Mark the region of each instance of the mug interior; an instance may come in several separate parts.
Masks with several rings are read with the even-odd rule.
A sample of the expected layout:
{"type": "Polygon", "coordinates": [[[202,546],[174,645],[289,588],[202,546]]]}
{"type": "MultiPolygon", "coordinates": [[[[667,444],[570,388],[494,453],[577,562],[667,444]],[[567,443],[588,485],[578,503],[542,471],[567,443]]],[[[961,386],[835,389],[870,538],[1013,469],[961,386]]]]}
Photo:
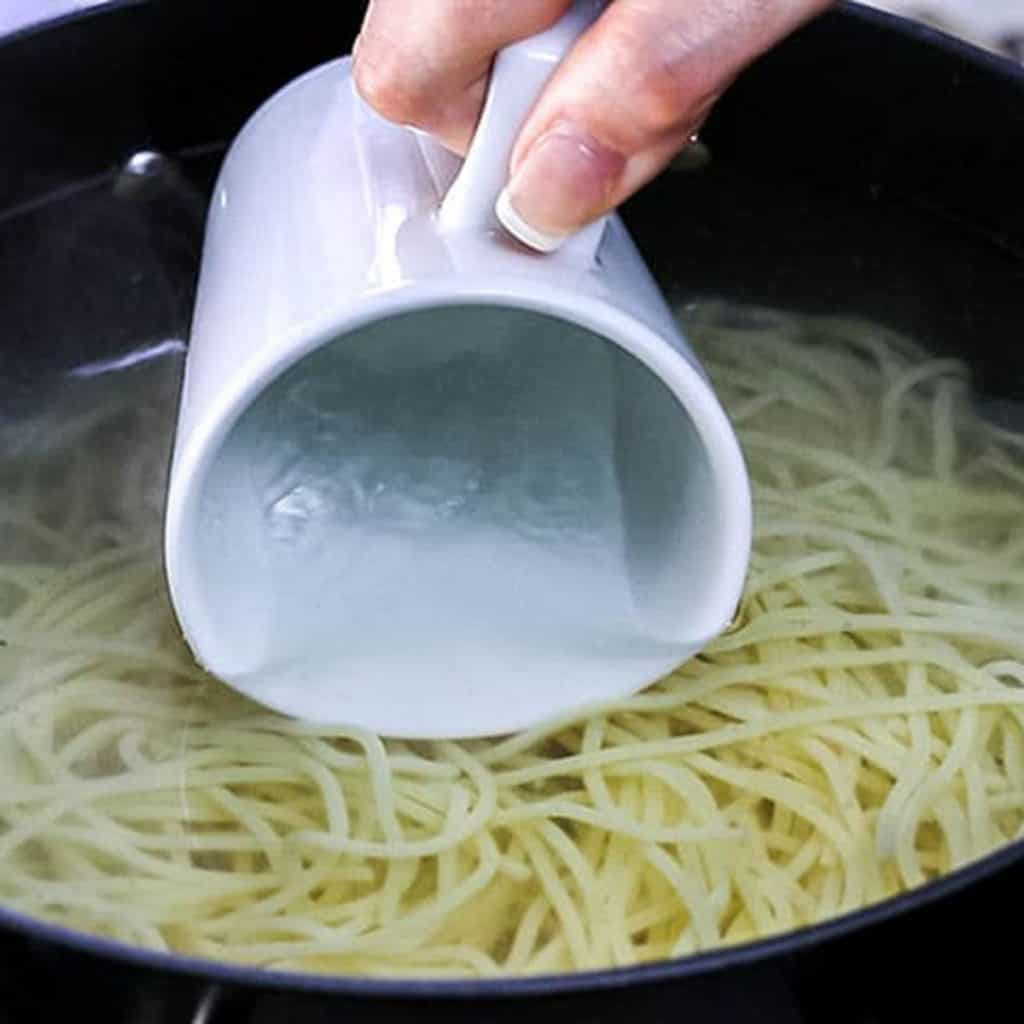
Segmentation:
{"type": "Polygon", "coordinates": [[[395,735],[454,735],[520,728],[559,711],[626,694],[669,670],[722,627],[721,611],[708,609],[704,591],[722,570],[721,499],[704,441],[687,408],[653,371],[610,339],[545,313],[508,306],[469,304],[426,307],[379,319],[340,335],[296,362],[260,393],[230,429],[200,485],[195,534],[204,614],[192,637],[209,669],[272,707],[308,718],[359,724],[395,735]],[[424,692],[445,712],[436,724],[423,715],[424,692]]]}

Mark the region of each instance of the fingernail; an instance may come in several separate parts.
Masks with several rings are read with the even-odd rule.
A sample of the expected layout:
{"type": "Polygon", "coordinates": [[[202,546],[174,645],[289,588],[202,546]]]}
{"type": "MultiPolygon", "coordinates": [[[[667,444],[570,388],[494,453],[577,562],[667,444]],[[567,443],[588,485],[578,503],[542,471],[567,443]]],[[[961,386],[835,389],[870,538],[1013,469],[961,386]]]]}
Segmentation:
{"type": "Polygon", "coordinates": [[[601,147],[569,125],[559,124],[540,136],[530,149],[495,205],[496,216],[510,234],[532,248],[545,252],[556,250],[568,237],[603,211],[607,205],[614,186],[624,167],[624,158],[601,147]]]}

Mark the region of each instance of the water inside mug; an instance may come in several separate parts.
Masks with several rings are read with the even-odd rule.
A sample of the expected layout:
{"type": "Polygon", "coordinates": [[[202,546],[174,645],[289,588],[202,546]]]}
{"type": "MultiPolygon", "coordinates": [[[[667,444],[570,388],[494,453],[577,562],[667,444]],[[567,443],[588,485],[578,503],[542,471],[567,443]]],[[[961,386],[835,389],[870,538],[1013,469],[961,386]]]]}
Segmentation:
{"type": "Polygon", "coordinates": [[[274,381],[243,414],[219,453],[203,487],[198,541],[210,588],[233,587],[212,602],[237,662],[211,668],[226,678],[245,678],[247,689],[272,706],[286,699],[294,710],[296,689],[308,693],[310,717],[319,717],[328,691],[341,719],[375,678],[409,678],[403,699],[413,702],[457,675],[465,679],[459,697],[472,703],[474,686],[514,696],[516,681],[539,672],[578,690],[575,702],[591,700],[608,672],[623,677],[624,661],[652,679],[679,657],[678,615],[706,550],[701,533],[710,527],[697,499],[689,515],[679,513],[708,471],[705,452],[685,412],[664,384],[627,352],[588,331],[542,313],[494,306],[457,306],[417,311],[370,324],[316,350],[274,381]]]}

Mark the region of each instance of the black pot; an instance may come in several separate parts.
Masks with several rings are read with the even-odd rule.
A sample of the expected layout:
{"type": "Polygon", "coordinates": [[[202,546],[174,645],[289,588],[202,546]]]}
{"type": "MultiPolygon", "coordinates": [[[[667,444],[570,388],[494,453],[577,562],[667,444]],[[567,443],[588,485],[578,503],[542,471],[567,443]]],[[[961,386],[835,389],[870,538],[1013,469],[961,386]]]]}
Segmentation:
{"type": "MultiPolygon", "coordinates": [[[[673,296],[708,294],[796,309],[851,312],[890,324],[970,361],[978,389],[993,399],[1024,399],[1024,74],[1019,68],[919,27],[850,4],[802,31],[742,76],[703,133],[713,159],[701,170],[666,174],[627,207],[626,218],[663,285],[673,296]]],[[[296,73],[348,49],[362,5],[305,2],[271,13],[249,2],[119,2],[0,39],[0,404],[31,402],[62,370],[147,338],[185,336],[207,198],[223,146],[258,103],[296,73]],[[172,159],[147,176],[120,169],[139,150],[157,150],[172,159]]],[[[1024,841],[902,898],[797,933],[722,952],[644,967],[527,980],[420,983],[288,976],[142,952],[0,912],[0,1018],[21,1023],[95,1011],[104,1022],[243,1022],[409,1019],[446,1021],[619,1020],[790,1021],[873,1024],[923,1018],[945,1021],[1012,1003],[1018,956],[1011,916],[1024,881],[1024,841]]]]}

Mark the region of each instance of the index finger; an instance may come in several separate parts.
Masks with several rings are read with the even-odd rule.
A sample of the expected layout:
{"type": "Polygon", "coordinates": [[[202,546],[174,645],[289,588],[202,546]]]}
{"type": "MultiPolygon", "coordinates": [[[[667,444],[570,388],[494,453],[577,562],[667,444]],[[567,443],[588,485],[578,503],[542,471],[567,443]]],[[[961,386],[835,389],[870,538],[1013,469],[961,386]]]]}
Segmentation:
{"type": "Polygon", "coordinates": [[[354,77],[358,90],[371,107],[387,119],[429,131],[455,152],[466,152],[483,104],[489,71],[495,54],[504,47],[553,25],[572,0],[370,0],[354,57],[354,77]]]}

